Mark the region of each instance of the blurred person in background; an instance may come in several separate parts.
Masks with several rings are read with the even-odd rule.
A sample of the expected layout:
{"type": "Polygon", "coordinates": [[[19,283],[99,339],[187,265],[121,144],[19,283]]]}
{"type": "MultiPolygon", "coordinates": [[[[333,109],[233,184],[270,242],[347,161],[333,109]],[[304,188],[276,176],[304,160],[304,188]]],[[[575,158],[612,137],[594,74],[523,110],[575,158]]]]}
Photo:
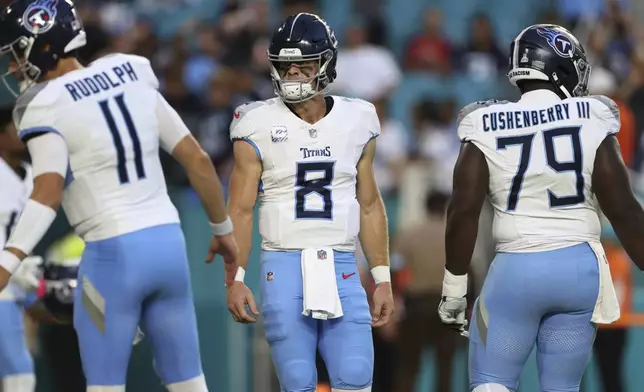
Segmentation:
{"type": "Polygon", "coordinates": [[[373,162],[380,125],[374,105],[362,100],[327,95],[337,73],[338,42],[331,27],[317,15],[300,13],[288,17],[274,33],[268,52],[275,89],[279,98],[250,103],[236,108],[230,130],[234,153],[234,166],[230,184],[229,210],[235,226],[235,236],[240,244],[240,259],[235,281],[227,290],[228,308],[234,320],[241,323],[254,323],[259,314],[251,290],[243,283],[252,245],[253,219],[256,203],[259,197],[260,233],[262,237],[261,270],[262,311],[266,335],[282,389],[289,392],[314,390],[317,383],[316,354],[318,349],[328,370],[331,386],[334,391],[371,391],[374,355],[371,331],[388,323],[394,310],[389,263],[387,217],[373,171],[373,162]],[[354,251],[358,237],[363,246],[376,286],[371,311],[359,278],[354,251]]]}
{"type": "Polygon", "coordinates": [[[379,137],[379,145],[374,160],[374,169],[378,187],[384,198],[397,193],[402,172],[407,162],[409,145],[409,140],[408,133],[403,124],[399,121],[389,116],[388,110],[388,99],[383,97],[372,102],[376,109],[381,126],[381,134],[379,137]]]}
{"type": "Polygon", "coordinates": [[[170,200],[160,165],[158,151],[160,147],[177,159],[185,169],[205,208],[213,233],[206,262],[211,262],[216,254],[221,254],[228,268],[227,283],[231,282],[237,251],[231,220],[227,216],[222,188],[211,161],[176,113],[158,91],[159,84],[148,60],[134,55],[116,54],[96,60],[90,67],[82,67],[74,52],[86,43],[86,35],[72,2],[15,0],[0,13],[1,42],[2,52],[7,55],[8,71],[2,76],[18,79],[21,93],[14,107],[14,123],[32,158],[34,187],[0,255],[0,289],[4,289],[52,224],[62,203],[71,225],[86,243],[78,279],[82,282],[74,293],[74,318],[88,391],[102,391],[107,387],[114,392],[124,392],[128,365],[139,322],[150,338],[155,356],[155,369],[164,384],[174,391],[208,392],[203,373],[185,242],[177,210],[170,200]]]}
{"type": "Polygon", "coordinates": [[[51,379],[53,383],[51,392],[85,392],[86,384],[82,367],[77,335],[73,326],[73,311],[74,291],[78,286],[78,268],[85,245],[81,238],[71,233],[50,245],[45,258],[43,279],[45,283],[44,289],[39,293],[42,301],[51,314],[60,322],[56,325],[49,325],[41,329],[42,361],[47,365],[51,379]]]}
{"type": "Polygon", "coordinates": [[[232,70],[225,68],[220,68],[217,73],[211,76],[208,85],[208,108],[199,125],[196,135],[197,139],[204,149],[209,155],[222,179],[227,179],[232,168],[232,144],[229,139],[228,134],[228,130],[235,106],[232,101],[234,80],[232,70]]]}
{"type": "MultiPolygon", "coordinates": [[[[33,360],[27,346],[23,319],[24,315],[23,310],[31,307],[38,301],[34,292],[39,286],[41,257],[32,256],[25,260],[6,288],[0,290],[0,390],[16,392],[34,392],[36,385],[33,360]]],[[[10,109],[1,109],[0,114],[0,248],[4,248],[11,232],[16,223],[33,188],[33,176],[31,166],[24,161],[26,150],[24,145],[19,139],[14,128],[10,109]]]]}
{"type": "Polygon", "coordinates": [[[346,33],[346,46],[339,49],[337,64],[338,77],[334,84],[334,92],[348,96],[372,101],[390,95],[399,85],[401,78],[401,71],[391,51],[385,47],[372,44],[367,41],[367,19],[356,17],[351,22],[346,33]]]}
{"type": "Polygon", "coordinates": [[[452,55],[452,47],[450,43],[443,33],[443,16],[439,8],[430,8],[425,11],[423,29],[420,33],[413,37],[407,45],[404,64],[407,71],[417,71],[444,74],[449,74],[451,71],[452,55]]]}
{"type": "Polygon", "coordinates": [[[483,81],[497,78],[498,75],[505,74],[508,68],[506,55],[499,47],[490,20],[485,14],[477,13],[471,18],[470,32],[468,42],[466,46],[456,51],[455,56],[455,67],[476,81],[483,81]]]}
{"type": "Polygon", "coordinates": [[[431,390],[438,392],[451,392],[454,357],[460,338],[457,334],[443,326],[435,310],[440,303],[445,259],[445,214],[450,195],[437,191],[431,191],[427,194],[425,204],[426,212],[425,219],[420,223],[403,229],[395,235],[392,251],[396,258],[400,258],[402,269],[398,274],[405,275],[403,286],[397,288],[396,292],[400,292],[404,298],[404,312],[397,328],[397,343],[398,351],[396,356],[394,392],[413,392],[419,374],[423,351],[429,346],[435,348],[437,371],[436,383],[431,390]]]}

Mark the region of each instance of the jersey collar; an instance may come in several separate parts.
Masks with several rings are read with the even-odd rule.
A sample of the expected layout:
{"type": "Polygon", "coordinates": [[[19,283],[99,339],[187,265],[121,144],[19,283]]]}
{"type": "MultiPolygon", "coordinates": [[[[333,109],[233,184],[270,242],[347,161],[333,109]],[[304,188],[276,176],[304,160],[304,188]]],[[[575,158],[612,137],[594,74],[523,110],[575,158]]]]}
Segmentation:
{"type": "Polygon", "coordinates": [[[524,93],[519,101],[520,102],[524,102],[528,101],[532,102],[537,101],[544,102],[561,101],[561,98],[554,92],[550,90],[544,89],[535,90],[524,93]]]}

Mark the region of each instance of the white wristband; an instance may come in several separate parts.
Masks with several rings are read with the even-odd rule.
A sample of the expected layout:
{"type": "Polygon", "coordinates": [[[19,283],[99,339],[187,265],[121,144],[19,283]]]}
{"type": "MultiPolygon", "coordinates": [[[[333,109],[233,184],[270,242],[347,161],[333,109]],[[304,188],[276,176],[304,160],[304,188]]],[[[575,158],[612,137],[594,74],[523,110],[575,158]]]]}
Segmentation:
{"type": "Polygon", "coordinates": [[[27,255],[31,254],[38,243],[46,233],[56,217],[56,211],[50,207],[42,204],[36,200],[28,199],[12,232],[5,245],[6,248],[15,248],[27,255]]]}
{"type": "Polygon", "coordinates": [[[376,284],[382,283],[385,282],[391,282],[391,277],[390,270],[389,266],[377,266],[373,268],[372,267],[371,272],[372,276],[376,284]]]}
{"type": "Polygon", "coordinates": [[[233,225],[231,220],[228,216],[225,221],[219,223],[215,223],[209,222],[210,225],[214,236],[224,236],[232,233],[233,231],[233,225]]]}
{"type": "Polygon", "coordinates": [[[245,271],[243,267],[239,266],[241,267],[238,267],[234,280],[240,282],[244,282],[245,275],[245,271]]]}
{"type": "Polygon", "coordinates": [[[21,261],[14,253],[4,250],[0,254],[0,267],[6,270],[11,274],[15,273],[15,272],[20,266],[21,261]]]}
{"type": "Polygon", "coordinates": [[[467,294],[468,280],[467,274],[463,275],[455,275],[445,269],[444,281],[443,282],[442,296],[449,297],[458,298],[462,298],[467,294]]]}

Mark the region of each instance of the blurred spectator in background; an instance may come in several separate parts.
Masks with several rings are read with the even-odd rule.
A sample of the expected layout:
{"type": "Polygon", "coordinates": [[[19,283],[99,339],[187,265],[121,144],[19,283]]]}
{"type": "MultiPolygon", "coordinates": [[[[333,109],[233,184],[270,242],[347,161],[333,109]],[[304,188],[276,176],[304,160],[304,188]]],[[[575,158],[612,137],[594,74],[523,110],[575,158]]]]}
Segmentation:
{"type": "Polygon", "coordinates": [[[374,160],[374,167],[378,188],[383,196],[394,194],[398,191],[400,176],[407,162],[407,154],[409,146],[408,137],[408,132],[401,122],[389,116],[387,108],[388,100],[383,98],[373,102],[375,106],[381,125],[381,133],[378,139],[376,152],[374,160]]]}
{"type": "Polygon", "coordinates": [[[73,326],[73,293],[70,287],[76,287],[78,266],[85,246],[84,242],[76,234],[70,233],[50,246],[45,259],[45,269],[44,276],[46,283],[46,290],[42,295],[42,300],[55,317],[63,322],[61,324],[44,326],[41,330],[43,362],[48,366],[52,380],[51,392],[86,392],[86,383],[82,368],[77,335],[73,326]]]}
{"type": "Polygon", "coordinates": [[[485,14],[476,14],[471,20],[469,39],[467,45],[461,49],[456,54],[456,61],[455,66],[462,72],[466,74],[475,81],[484,81],[496,78],[506,73],[508,69],[508,57],[499,47],[489,19],[485,14]]]}
{"type": "Polygon", "coordinates": [[[425,13],[424,23],[421,32],[411,39],[407,46],[407,50],[404,63],[406,70],[411,71],[437,72],[442,73],[450,73],[452,50],[450,43],[444,35],[442,29],[443,17],[441,11],[436,8],[430,8],[425,13]]]}
{"type": "Polygon", "coordinates": [[[367,38],[366,20],[362,18],[352,20],[347,31],[344,44],[339,50],[337,65],[337,78],[333,84],[333,91],[352,97],[373,101],[388,96],[398,87],[402,76],[398,65],[391,51],[384,47],[368,43],[367,38]]]}
{"type": "Polygon", "coordinates": [[[451,190],[452,173],[458,154],[460,143],[456,135],[454,119],[455,111],[455,102],[451,99],[437,102],[421,101],[414,109],[414,122],[416,138],[415,146],[419,157],[428,161],[432,179],[432,186],[445,190],[451,190]]]}
{"type": "Polygon", "coordinates": [[[423,350],[429,345],[436,349],[437,378],[433,391],[440,392],[451,392],[453,361],[457,346],[458,334],[442,325],[436,311],[441,298],[443,275],[445,264],[445,215],[449,198],[447,194],[433,191],[428,194],[426,200],[426,217],[420,224],[402,229],[396,236],[393,243],[393,253],[400,259],[406,279],[404,285],[398,289],[404,295],[404,314],[398,328],[398,352],[396,365],[395,392],[412,392],[419,373],[423,350]]]}
{"type": "Polygon", "coordinates": [[[211,77],[208,84],[207,107],[204,115],[201,120],[195,135],[202,147],[210,156],[217,170],[220,177],[225,181],[232,168],[232,144],[229,139],[229,125],[236,105],[233,101],[233,71],[227,68],[221,68],[216,74],[211,77]]]}

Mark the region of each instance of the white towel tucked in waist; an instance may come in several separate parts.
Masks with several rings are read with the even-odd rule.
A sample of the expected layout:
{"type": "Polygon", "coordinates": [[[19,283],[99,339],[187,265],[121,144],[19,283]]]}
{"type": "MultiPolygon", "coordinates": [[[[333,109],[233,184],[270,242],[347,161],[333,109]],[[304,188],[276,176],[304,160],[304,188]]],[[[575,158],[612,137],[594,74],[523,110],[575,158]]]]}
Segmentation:
{"type": "Polygon", "coordinates": [[[592,315],[591,322],[598,324],[609,324],[619,319],[620,315],[620,310],[619,303],[611,277],[609,265],[604,252],[603,247],[600,242],[589,242],[590,246],[597,258],[599,270],[599,292],[595,307],[592,315]]]}
{"type": "Polygon", "coordinates": [[[341,303],[338,292],[334,261],[334,254],[332,248],[308,248],[301,251],[301,261],[303,284],[303,310],[302,314],[306,316],[310,315],[316,319],[329,319],[342,317],[343,313],[341,303]]]}

